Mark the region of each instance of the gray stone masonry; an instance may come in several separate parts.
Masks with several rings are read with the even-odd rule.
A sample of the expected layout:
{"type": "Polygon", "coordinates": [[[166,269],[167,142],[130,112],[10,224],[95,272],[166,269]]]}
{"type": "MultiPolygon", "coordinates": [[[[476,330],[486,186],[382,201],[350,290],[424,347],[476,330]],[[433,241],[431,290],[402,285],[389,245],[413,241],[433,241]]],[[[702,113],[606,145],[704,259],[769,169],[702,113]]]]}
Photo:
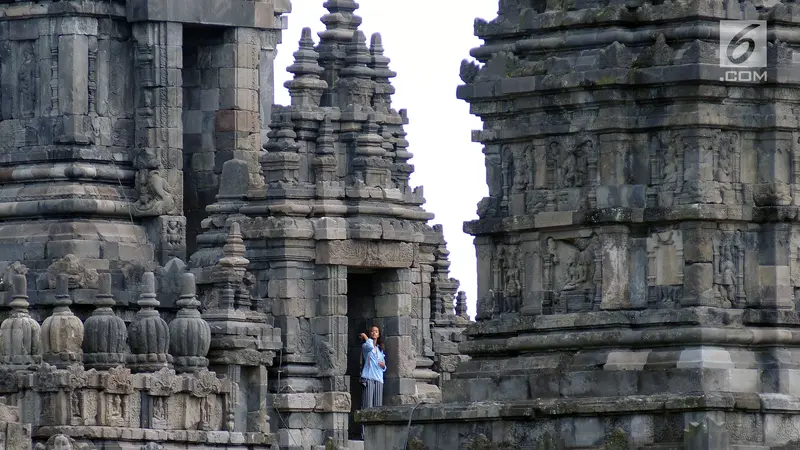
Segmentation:
{"type": "Polygon", "coordinates": [[[800,447],[799,333],[800,267],[800,123],[798,119],[798,6],[793,2],[681,1],[576,2],[503,0],[494,21],[475,21],[475,34],[485,41],[462,66],[458,94],[485,123],[473,136],[484,145],[489,195],[478,206],[479,219],[464,226],[475,238],[478,260],[478,322],[467,329],[458,349],[468,357],[442,386],[443,404],[383,408],[359,413],[357,421],[366,425],[366,448],[489,449],[779,449],[800,447]],[[720,20],[767,20],[765,81],[731,81],[720,66],[720,20]]]}
{"type": "Polygon", "coordinates": [[[262,118],[271,116],[274,53],[290,7],[289,0],[176,2],[172,0],[90,1],[0,2],[0,310],[0,450],[176,450],[191,447],[261,450],[277,448],[277,437],[270,429],[267,404],[268,369],[281,347],[281,333],[252,297],[241,238],[234,229],[224,237],[220,263],[211,268],[214,284],[204,293],[227,301],[211,305],[197,300],[195,279],[185,262],[207,204],[213,203],[224,161],[234,158],[247,160],[251,186],[258,189],[262,118]]]}
{"type": "MultiPolygon", "coordinates": [[[[123,2],[3,2],[0,9],[0,267],[19,261],[29,268],[32,315],[52,298],[55,286],[54,270],[68,266],[77,314],[84,317],[97,289],[95,272],[111,272],[114,297],[124,306],[138,299],[140,273],[157,270],[174,257],[187,260],[187,230],[192,240],[200,225],[197,213],[214,200],[202,189],[215,187],[223,162],[235,156],[234,147],[251,151],[252,173],[257,173],[259,115],[270,117],[273,89],[258,89],[272,82],[274,50],[284,24],[281,15],[290,11],[289,0],[188,2],[192,7],[178,7],[173,1],[143,0],[123,2]],[[242,109],[245,96],[253,117],[246,139],[254,141],[249,147],[242,146],[214,116],[231,109],[242,109]],[[218,94],[216,103],[195,106],[199,78],[218,94]],[[198,30],[212,36],[219,29],[219,41],[204,43],[193,39],[198,30]],[[200,126],[211,132],[210,138],[196,139],[194,129],[200,126]],[[210,167],[193,155],[210,153],[210,167]],[[199,121],[194,112],[207,111],[211,117],[199,121]],[[200,65],[190,56],[205,55],[200,65]],[[214,139],[231,143],[218,146],[214,139]]],[[[163,306],[175,311],[174,298],[163,306]]],[[[0,294],[0,304],[7,304],[6,296],[0,294]]]]}
{"type": "MultiPolygon", "coordinates": [[[[441,227],[427,225],[434,215],[423,209],[423,191],[408,184],[413,168],[404,126],[409,122],[405,111],[392,109],[393,77],[380,35],[366,36],[359,29],[358,4],[350,0],[331,0],[324,3],[329,12],[321,19],[327,28],[316,43],[310,29],[303,30],[293,64],[288,69],[295,77],[286,84],[293,104],[274,107],[264,151],[250,152],[255,126],[251,121],[250,104],[216,115],[216,138],[220,144],[220,122],[237,127],[235,137],[249,144],[246,149],[239,145],[224,158],[215,202],[204,209],[208,215],[189,264],[198,281],[200,296],[213,305],[214,269],[232,227],[240,227],[253,294],[262,303],[251,307],[266,313],[280,330],[282,345],[275,365],[270,369],[270,429],[277,432],[279,445],[284,449],[335,448],[347,448],[349,438],[359,435],[350,418],[360,404],[360,333],[375,323],[381,328],[387,354],[384,401],[393,405],[440,402],[442,398],[441,386],[463,359],[456,346],[468,321],[464,295],[456,305],[458,281],[449,277],[449,256],[441,227]]],[[[208,133],[210,128],[197,126],[197,133],[208,133]]]]}
{"type": "Polygon", "coordinates": [[[289,0],[61,0],[30,1],[0,0],[0,450],[181,450],[189,448],[252,450],[346,449],[357,433],[352,414],[360,403],[360,333],[375,323],[381,327],[388,359],[384,402],[394,405],[441,402],[444,384],[466,358],[457,349],[468,320],[465,296],[449,273],[449,254],[441,226],[430,226],[422,188],[412,188],[406,111],[392,109],[393,73],[379,33],[366,38],[354,0],[328,0],[319,39],[304,29],[288,84],[292,105],[273,106],[274,59],[291,6],[289,0]]]}

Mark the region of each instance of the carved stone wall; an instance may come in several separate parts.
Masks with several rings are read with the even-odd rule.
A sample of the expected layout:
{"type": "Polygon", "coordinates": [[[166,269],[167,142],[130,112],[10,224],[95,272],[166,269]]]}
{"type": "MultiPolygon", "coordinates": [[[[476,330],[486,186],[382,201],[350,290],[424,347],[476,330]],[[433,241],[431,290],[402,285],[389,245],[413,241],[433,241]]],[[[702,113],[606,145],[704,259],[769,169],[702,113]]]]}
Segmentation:
{"type": "Polygon", "coordinates": [[[282,336],[282,347],[271,375],[271,406],[280,413],[270,420],[282,447],[311,447],[331,440],[341,448],[348,445],[349,413],[355,409],[351,393],[360,389],[353,354],[359,351],[358,335],[367,324],[378,323],[385,338],[388,365],[385,376],[384,401],[390,405],[441,401],[440,380],[461,361],[455,344],[468,320],[464,298],[456,315],[457,280],[449,278],[448,253],[441,228],[426,224],[434,216],[423,209],[423,189],[408,186],[413,168],[404,126],[409,122],[405,112],[391,108],[393,73],[378,33],[369,39],[358,29],[361,22],[355,1],[326,1],[329,13],[321,19],[328,29],[320,33],[318,44],[308,28],[302,32],[294,64],[287,69],[296,77],[286,84],[292,99],[291,106],[274,106],[269,132],[259,159],[264,186],[251,186],[251,160],[242,152],[222,166],[216,202],[206,208],[207,217],[190,262],[202,288],[213,285],[211,268],[221,256],[225,237],[232,226],[241,226],[249,267],[265,301],[258,309],[269,312],[282,336]]]}
{"type": "Polygon", "coordinates": [[[797,93],[796,43],[789,38],[798,28],[794,3],[757,4],[733,2],[537,2],[500,0],[498,16],[491,21],[475,20],[475,33],[486,42],[470,52],[477,62],[463,61],[458,95],[485,124],[473,137],[484,145],[489,195],[478,204],[479,220],[465,223],[465,231],[476,236],[478,263],[477,323],[468,327],[458,350],[469,356],[442,386],[443,405],[367,411],[357,417],[367,428],[366,445],[400,449],[409,437],[407,418],[414,413],[410,436],[429,448],[581,448],[777,448],[797,446],[798,437],[777,431],[797,428],[798,408],[782,407],[799,395],[784,378],[795,371],[797,283],[797,186],[798,119],[793,113],[797,93]],[[767,20],[765,82],[729,81],[721,64],[720,20],[767,20]]]}

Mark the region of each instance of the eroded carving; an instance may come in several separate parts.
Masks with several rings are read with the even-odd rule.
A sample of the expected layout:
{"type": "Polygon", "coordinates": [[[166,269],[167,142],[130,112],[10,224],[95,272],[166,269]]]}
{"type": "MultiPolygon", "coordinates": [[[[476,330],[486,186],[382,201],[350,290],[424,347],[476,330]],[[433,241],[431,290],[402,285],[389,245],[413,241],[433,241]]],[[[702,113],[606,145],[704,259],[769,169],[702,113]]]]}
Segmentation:
{"type": "Polygon", "coordinates": [[[743,283],[744,252],[741,233],[735,232],[733,233],[725,234],[715,243],[714,254],[714,280],[717,298],[722,301],[723,307],[744,307],[745,299],[743,283]]]}
{"type": "Polygon", "coordinates": [[[358,267],[394,268],[403,268],[411,266],[414,256],[414,245],[409,243],[368,241],[343,240],[320,242],[317,246],[317,264],[344,265],[358,267]]]}
{"type": "Polygon", "coordinates": [[[96,289],[98,286],[99,276],[97,270],[89,268],[82,260],[73,254],[69,254],[64,257],[52,263],[47,270],[47,281],[50,289],[56,289],[57,277],[60,273],[68,275],[70,289],[96,289]]]}
{"type": "Polygon", "coordinates": [[[545,253],[545,281],[546,289],[550,291],[550,307],[553,313],[592,309],[594,303],[600,302],[595,296],[599,282],[596,278],[596,269],[599,264],[597,250],[598,246],[597,237],[561,239],[547,238],[544,243],[545,253]]]}

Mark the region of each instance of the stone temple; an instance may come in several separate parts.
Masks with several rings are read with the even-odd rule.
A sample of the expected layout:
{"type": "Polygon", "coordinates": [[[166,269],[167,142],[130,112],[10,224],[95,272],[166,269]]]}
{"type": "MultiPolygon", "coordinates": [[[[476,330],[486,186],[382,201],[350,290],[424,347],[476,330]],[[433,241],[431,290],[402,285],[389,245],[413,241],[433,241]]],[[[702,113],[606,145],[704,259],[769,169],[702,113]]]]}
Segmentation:
{"type": "Polygon", "coordinates": [[[364,448],[352,413],[360,403],[358,334],[374,323],[382,327],[390,361],[384,391],[386,405],[441,402],[441,387],[461,360],[457,346],[468,322],[465,297],[449,274],[448,252],[441,227],[429,225],[422,189],[409,186],[412,154],[405,134],[406,111],[392,109],[392,72],[379,35],[364,36],[353,0],[328,0],[320,36],[304,30],[292,67],[291,106],[273,106],[274,58],[291,5],[288,0],[150,0],[16,1],[0,1],[0,307],[0,450],[177,450],[194,448],[230,450],[364,448]]]}
{"type": "Polygon", "coordinates": [[[800,149],[798,40],[800,9],[795,2],[719,0],[612,1],[502,0],[496,19],[475,22],[475,32],[485,43],[470,53],[478,62],[463,62],[458,95],[485,124],[473,137],[484,145],[490,195],[479,204],[479,219],[464,226],[475,237],[479,275],[478,322],[466,329],[459,349],[467,358],[442,386],[443,404],[388,407],[359,413],[357,419],[366,424],[366,448],[489,449],[800,449],[800,149]],[[766,20],[766,80],[732,81],[720,64],[722,20],[766,20]]]}
{"type": "Polygon", "coordinates": [[[442,227],[429,225],[422,189],[409,186],[412,154],[406,136],[407,113],[392,108],[394,74],[379,35],[364,36],[354,0],[328,0],[318,37],[304,29],[290,72],[291,105],[273,105],[274,58],[291,4],[286,0],[73,0],[29,2],[0,1],[0,424],[0,450],[510,449],[762,450],[800,448],[800,126],[798,110],[800,9],[795,2],[721,0],[500,0],[496,19],[475,21],[475,32],[484,42],[462,66],[458,94],[485,123],[473,138],[484,145],[489,192],[464,230],[475,236],[478,264],[477,323],[470,323],[458,281],[451,278],[442,227]],[[767,21],[765,78],[729,81],[719,59],[725,52],[721,20],[767,21]],[[354,413],[360,402],[358,333],[374,322],[382,327],[390,363],[386,376],[384,407],[354,413]]]}

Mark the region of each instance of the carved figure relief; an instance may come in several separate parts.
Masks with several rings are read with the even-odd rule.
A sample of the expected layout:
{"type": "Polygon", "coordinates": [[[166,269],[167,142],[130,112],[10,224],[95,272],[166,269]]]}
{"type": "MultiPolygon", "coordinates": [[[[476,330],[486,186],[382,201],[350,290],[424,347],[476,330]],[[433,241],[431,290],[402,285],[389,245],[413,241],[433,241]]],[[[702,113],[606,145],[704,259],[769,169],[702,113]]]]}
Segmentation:
{"type": "Polygon", "coordinates": [[[134,211],[140,216],[147,216],[165,214],[173,211],[175,204],[171,188],[159,169],[155,170],[140,169],[136,176],[136,189],[138,197],[137,201],[133,205],[134,211]]]}
{"type": "Polygon", "coordinates": [[[168,245],[174,246],[181,245],[183,240],[183,224],[176,219],[167,221],[166,234],[165,233],[166,238],[165,240],[168,245]]]}
{"type": "Polygon", "coordinates": [[[167,426],[167,397],[155,396],[157,397],[151,397],[152,407],[151,428],[158,429],[165,429],[167,426]]]}
{"type": "Polygon", "coordinates": [[[734,177],[734,170],[735,166],[734,161],[737,155],[737,146],[739,138],[738,133],[727,133],[721,132],[717,137],[718,148],[717,151],[717,160],[715,177],[718,181],[726,183],[737,181],[734,177]]]}
{"type": "Polygon", "coordinates": [[[35,114],[36,98],[36,74],[38,70],[38,62],[35,53],[35,41],[24,41],[19,44],[18,79],[19,93],[18,97],[19,101],[19,112],[21,117],[31,117],[35,114]]]}
{"type": "Polygon", "coordinates": [[[99,277],[97,270],[88,268],[86,264],[74,254],[69,254],[64,257],[52,263],[47,270],[47,281],[50,289],[55,289],[57,274],[66,273],[69,278],[69,289],[97,289],[99,277]]]}
{"type": "Polygon", "coordinates": [[[743,281],[743,273],[744,255],[741,236],[739,232],[725,235],[715,245],[715,252],[714,256],[715,266],[714,281],[716,290],[717,298],[723,302],[723,306],[728,307],[743,307],[744,298],[743,281]]]}
{"type": "Polygon", "coordinates": [[[556,240],[550,236],[545,242],[545,287],[551,292],[550,303],[551,312],[562,312],[591,309],[596,301],[595,296],[597,281],[595,277],[598,264],[596,248],[596,239],[591,237],[556,240]]]}
{"type": "Polygon", "coordinates": [[[82,450],[87,446],[79,446],[74,439],[63,434],[57,434],[50,437],[44,444],[40,443],[36,444],[35,450],[82,450]]]}
{"type": "Polygon", "coordinates": [[[551,149],[556,144],[557,155],[561,155],[560,175],[559,179],[561,188],[570,188],[581,187],[586,184],[588,177],[587,169],[589,152],[593,151],[594,145],[593,141],[586,139],[575,145],[565,147],[559,143],[551,143],[551,149]]]}
{"type": "Polygon", "coordinates": [[[497,266],[499,270],[498,283],[495,287],[494,309],[499,313],[510,313],[519,312],[521,297],[523,290],[520,272],[520,268],[521,264],[519,251],[515,245],[504,246],[500,245],[497,250],[498,256],[497,266]]]}
{"type": "Polygon", "coordinates": [[[106,403],[105,401],[106,410],[104,424],[105,426],[120,427],[125,426],[126,401],[125,396],[117,394],[106,394],[106,403]]]}

